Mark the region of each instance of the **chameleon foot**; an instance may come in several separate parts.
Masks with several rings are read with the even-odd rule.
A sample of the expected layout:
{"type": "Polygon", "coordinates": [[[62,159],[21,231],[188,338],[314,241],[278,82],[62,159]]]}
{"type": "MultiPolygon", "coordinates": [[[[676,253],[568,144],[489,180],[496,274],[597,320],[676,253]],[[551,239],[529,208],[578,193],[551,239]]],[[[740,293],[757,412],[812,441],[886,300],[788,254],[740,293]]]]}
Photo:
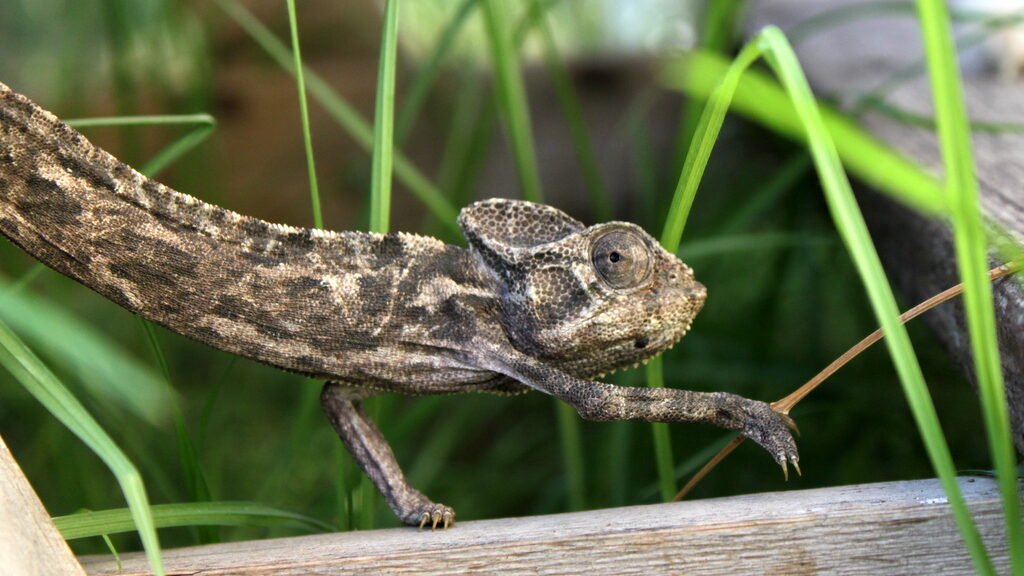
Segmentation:
{"type": "Polygon", "coordinates": [[[750,402],[743,407],[745,422],[741,431],[746,436],[760,445],[769,452],[782,469],[785,477],[788,481],[788,468],[791,464],[800,475],[798,451],[791,432],[796,430],[796,424],[789,416],[775,411],[766,403],[754,401],[746,401],[750,402]]]}
{"type": "Polygon", "coordinates": [[[455,511],[450,507],[438,504],[430,504],[420,515],[419,527],[421,531],[429,523],[433,531],[440,525],[445,530],[455,523],[455,511]]]}

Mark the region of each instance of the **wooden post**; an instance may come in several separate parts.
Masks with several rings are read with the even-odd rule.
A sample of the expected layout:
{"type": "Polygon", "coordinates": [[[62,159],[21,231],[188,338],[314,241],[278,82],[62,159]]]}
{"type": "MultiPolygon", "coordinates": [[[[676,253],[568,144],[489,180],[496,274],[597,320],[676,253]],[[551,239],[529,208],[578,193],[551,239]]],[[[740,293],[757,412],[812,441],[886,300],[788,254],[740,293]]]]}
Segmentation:
{"type": "Polygon", "coordinates": [[[0,437],[0,573],[20,576],[85,575],[84,571],[59,533],[2,439],[0,437]]]}
{"type": "MultiPolygon", "coordinates": [[[[604,574],[893,574],[973,574],[971,563],[961,541],[943,491],[935,479],[761,494],[544,516],[463,522],[448,531],[421,531],[411,528],[329,534],[201,546],[164,551],[167,574],[348,574],[497,573],[550,574],[579,573],[604,574]]],[[[999,573],[1009,570],[1001,506],[996,485],[989,478],[961,478],[961,489],[999,573]]],[[[122,554],[123,572],[110,557],[86,557],[81,560],[90,575],[126,576],[148,574],[148,565],[143,553],[122,554]]]]}

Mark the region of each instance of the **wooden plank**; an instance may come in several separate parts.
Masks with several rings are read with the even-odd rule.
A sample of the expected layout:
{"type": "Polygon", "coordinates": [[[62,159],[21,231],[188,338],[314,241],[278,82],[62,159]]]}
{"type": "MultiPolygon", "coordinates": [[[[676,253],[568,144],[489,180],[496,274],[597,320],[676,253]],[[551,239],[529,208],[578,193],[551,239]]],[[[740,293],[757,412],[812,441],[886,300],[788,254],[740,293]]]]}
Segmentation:
{"type": "MultiPolygon", "coordinates": [[[[446,532],[420,532],[411,528],[329,534],[192,547],[164,551],[168,574],[235,574],[466,573],[723,574],[800,574],[823,573],[862,574],[973,574],[940,485],[932,479],[762,494],[544,516],[465,522],[446,532]]],[[[997,488],[989,478],[961,478],[961,487],[999,572],[1008,572],[1007,551],[997,488]]],[[[86,557],[81,559],[89,575],[142,575],[149,569],[142,553],[123,554],[124,570],[120,573],[110,557],[86,557]]]]}
{"type": "MultiPolygon", "coordinates": [[[[800,62],[817,93],[847,105],[884,84],[893,75],[923,58],[920,34],[913,12],[858,18],[846,17],[842,23],[826,27],[795,46],[800,62]]],[[[888,273],[909,303],[915,303],[959,282],[949,226],[923,217],[883,197],[861,190],[860,197],[866,217],[888,273]]],[[[1021,242],[1024,237],[1024,133],[975,133],[972,139],[985,216],[1021,242]]],[[[1017,281],[1001,281],[994,287],[998,333],[1015,442],[1019,452],[1024,455],[1024,290],[1017,281]]],[[[1024,123],[1024,83],[1008,83],[993,70],[977,65],[965,70],[965,98],[973,121],[1024,123]]],[[[875,110],[862,115],[861,124],[874,135],[921,164],[941,175],[941,156],[933,130],[909,124],[875,110]]],[[[751,33],[770,23],[790,32],[800,23],[838,7],[864,4],[866,0],[760,0],[754,3],[747,29],[751,33]]],[[[928,313],[924,318],[974,384],[970,345],[960,300],[928,313]]],[[[885,95],[882,101],[901,110],[928,117],[933,115],[928,77],[920,73],[885,95]]]]}
{"type": "Polygon", "coordinates": [[[0,437],[0,570],[5,574],[30,575],[85,575],[84,571],[59,533],[2,439],[0,437]]]}

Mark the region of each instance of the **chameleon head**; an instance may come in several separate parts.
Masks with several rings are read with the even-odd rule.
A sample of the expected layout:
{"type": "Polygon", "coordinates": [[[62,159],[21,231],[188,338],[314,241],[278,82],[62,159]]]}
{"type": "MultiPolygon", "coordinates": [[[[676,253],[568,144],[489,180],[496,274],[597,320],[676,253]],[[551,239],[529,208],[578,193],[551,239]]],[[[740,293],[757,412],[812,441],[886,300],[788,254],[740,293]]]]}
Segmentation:
{"type": "Polygon", "coordinates": [[[674,345],[687,331],[706,298],[706,288],[695,280],[692,270],[635,224],[614,222],[587,227],[554,208],[520,201],[489,200],[466,207],[459,219],[472,248],[503,285],[501,304],[502,325],[515,348],[580,377],[591,377],[648,360],[674,345]]]}

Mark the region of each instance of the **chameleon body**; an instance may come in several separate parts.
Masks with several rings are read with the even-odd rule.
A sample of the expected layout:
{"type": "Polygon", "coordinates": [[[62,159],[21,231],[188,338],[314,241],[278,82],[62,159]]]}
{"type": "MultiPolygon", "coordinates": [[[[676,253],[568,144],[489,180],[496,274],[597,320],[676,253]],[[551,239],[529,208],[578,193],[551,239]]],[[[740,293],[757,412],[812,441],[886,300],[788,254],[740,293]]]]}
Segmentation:
{"type": "Polygon", "coordinates": [[[469,205],[458,218],[469,244],[466,249],[418,235],[323,231],[273,224],[225,210],[177,192],[139,174],[24,97],[0,84],[0,232],[33,256],[138,315],[216,348],[326,381],[321,400],[334,429],[400,519],[407,524],[450,526],[456,515],[451,508],[431,501],[408,484],[386,441],[360,408],[360,400],[377,393],[442,394],[474,391],[507,394],[538,390],[570,403],[584,419],[709,423],[741,432],[761,444],[783,468],[798,461],[788,418],[772,411],[767,404],[724,393],[699,393],[686,390],[619,387],[590,380],[606,372],[643,362],[671,347],[685,334],[707,295],[688,267],[634,224],[615,222],[588,227],[551,207],[514,200],[489,200],[469,205]]]}

